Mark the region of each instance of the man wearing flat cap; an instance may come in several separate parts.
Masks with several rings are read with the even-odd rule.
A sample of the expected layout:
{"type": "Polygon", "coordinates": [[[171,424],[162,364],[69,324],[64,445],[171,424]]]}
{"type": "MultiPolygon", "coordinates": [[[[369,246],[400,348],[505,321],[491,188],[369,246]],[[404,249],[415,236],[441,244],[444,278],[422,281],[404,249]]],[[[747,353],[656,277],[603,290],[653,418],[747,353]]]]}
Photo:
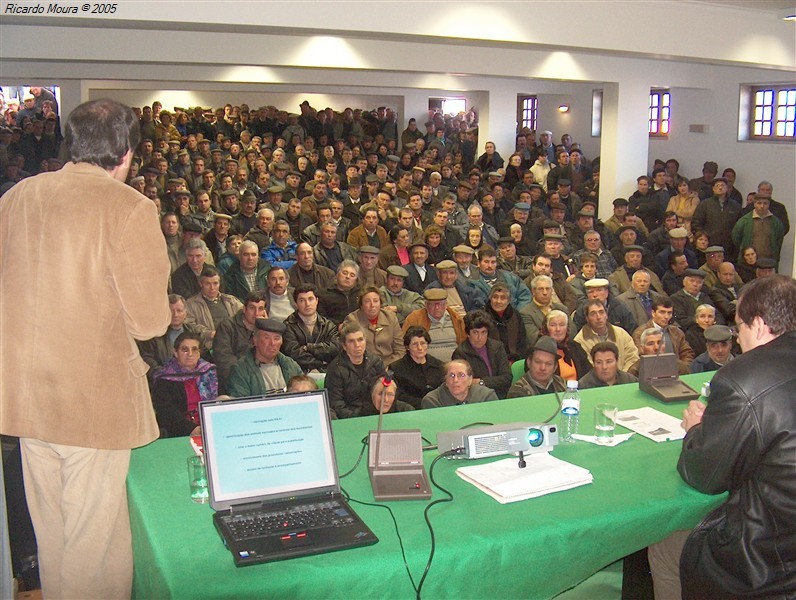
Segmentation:
{"type": "Polygon", "coordinates": [[[424,293],[425,307],[416,310],[409,314],[402,325],[404,334],[411,326],[420,326],[427,330],[431,338],[429,346],[429,354],[444,362],[449,361],[456,347],[467,338],[463,319],[447,303],[448,294],[445,290],[438,288],[429,288],[424,293]]]}
{"type": "Polygon", "coordinates": [[[560,376],[555,374],[556,367],[558,362],[558,350],[556,342],[548,336],[541,336],[535,344],[525,362],[525,374],[509,388],[507,397],[512,398],[532,396],[565,391],[566,385],[564,381],[560,376]]]}
{"type": "Polygon", "coordinates": [[[741,208],[739,204],[728,196],[727,181],[722,178],[718,178],[713,181],[712,196],[698,204],[694,212],[691,223],[691,228],[694,233],[705,232],[708,236],[711,243],[723,247],[727,255],[732,257],[737,256],[737,249],[732,237],[732,229],[741,216],[741,208]]]}
{"type": "Polygon", "coordinates": [[[688,239],[688,231],[683,227],[676,227],[668,231],[669,237],[669,245],[663,250],[656,255],[657,269],[659,273],[664,273],[668,267],[670,255],[676,251],[682,252],[686,257],[689,268],[698,269],[698,264],[696,254],[691,248],[687,247],[688,239]]]}
{"type": "Polygon", "coordinates": [[[234,397],[242,397],[260,395],[276,391],[284,391],[291,377],[302,374],[300,366],[293,359],[280,352],[286,327],[282,321],[269,318],[265,319],[259,318],[255,323],[256,328],[253,339],[253,348],[237,361],[232,368],[229,383],[229,394],[234,397]]]}
{"type": "Polygon", "coordinates": [[[707,350],[695,358],[690,366],[690,371],[693,373],[718,370],[736,357],[731,353],[733,342],[733,332],[729,327],[721,325],[714,325],[707,328],[704,333],[707,350]]]}
{"type": "Polygon", "coordinates": [[[385,284],[379,288],[384,297],[385,301],[382,307],[385,311],[393,312],[397,317],[399,324],[403,324],[407,316],[414,311],[423,308],[425,304],[423,297],[418,293],[404,288],[405,281],[408,276],[407,270],[403,267],[395,265],[391,265],[387,269],[385,284]]]}
{"type": "MultiPolygon", "coordinates": [[[[705,272],[698,269],[687,269],[684,274],[683,285],[682,289],[670,296],[674,310],[673,320],[685,331],[695,323],[695,316],[696,308],[702,304],[714,305],[709,295],[703,289],[705,272]]],[[[715,321],[719,324],[724,324],[724,316],[717,312],[715,321]]]]}

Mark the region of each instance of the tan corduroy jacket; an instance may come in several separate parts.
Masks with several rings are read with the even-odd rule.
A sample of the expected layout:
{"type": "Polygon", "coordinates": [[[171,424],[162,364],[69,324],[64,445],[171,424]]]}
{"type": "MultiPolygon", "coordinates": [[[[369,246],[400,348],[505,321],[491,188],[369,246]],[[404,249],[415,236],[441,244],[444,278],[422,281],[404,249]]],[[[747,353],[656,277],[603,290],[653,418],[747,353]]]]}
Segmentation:
{"type": "Polygon", "coordinates": [[[158,437],[158,430],[145,376],[149,366],[141,359],[135,340],[145,340],[162,335],[170,322],[167,289],[170,266],[155,204],[130,187],[113,179],[105,169],[84,163],[68,164],[61,170],[22,180],[3,196],[0,207],[0,433],[54,443],[100,449],[126,449],[147,444],[158,437]]]}

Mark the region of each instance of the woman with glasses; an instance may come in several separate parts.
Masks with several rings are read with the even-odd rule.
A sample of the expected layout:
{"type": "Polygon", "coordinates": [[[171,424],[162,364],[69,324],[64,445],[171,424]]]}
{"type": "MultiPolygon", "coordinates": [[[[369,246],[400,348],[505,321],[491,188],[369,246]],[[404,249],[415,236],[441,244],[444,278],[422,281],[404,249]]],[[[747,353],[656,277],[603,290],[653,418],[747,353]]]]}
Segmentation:
{"type": "Polygon", "coordinates": [[[423,326],[411,326],[406,331],[403,338],[406,354],[400,359],[391,364],[391,369],[398,387],[397,397],[400,401],[405,402],[417,409],[421,407],[422,398],[436,388],[443,382],[445,371],[443,362],[428,353],[429,344],[431,340],[429,333],[423,326]]]}
{"type": "Polygon", "coordinates": [[[473,383],[472,367],[464,360],[452,360],[446,364],[444,382],[434,390],[428,393],[422,400],[421,407],[425,409],[477,403],[487,401],[498,400],[497,396],[494,390],[483,385],[473,383]]]}
{"type": "Polygon", "coordinates": [[[200,336],[189,332],[183,332],[174,340],[174,356],[153,378],[152,398],[158,424],[161,430],[161,437],[174,437],[196,435],[200,433],[198,410],[199,401],[215,399],[218,395],[218,386],[216,366],[200,358],[201,346],[200,336]]]}

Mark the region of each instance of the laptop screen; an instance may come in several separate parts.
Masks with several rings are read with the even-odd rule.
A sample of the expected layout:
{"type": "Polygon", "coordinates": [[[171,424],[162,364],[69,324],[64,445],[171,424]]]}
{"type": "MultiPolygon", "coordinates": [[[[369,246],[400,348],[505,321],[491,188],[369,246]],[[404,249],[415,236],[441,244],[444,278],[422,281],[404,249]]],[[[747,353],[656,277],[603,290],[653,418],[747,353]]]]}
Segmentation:
{"type": "Polygon", "coordinates": [[[338,491],[338,480],[325,389],[314,393],[281,395],[202,403],[201,408],[205,458],[212,507],[217,510],[226,509],[233,505],[262,501],[268,501],[314,493],[338,491]]]}

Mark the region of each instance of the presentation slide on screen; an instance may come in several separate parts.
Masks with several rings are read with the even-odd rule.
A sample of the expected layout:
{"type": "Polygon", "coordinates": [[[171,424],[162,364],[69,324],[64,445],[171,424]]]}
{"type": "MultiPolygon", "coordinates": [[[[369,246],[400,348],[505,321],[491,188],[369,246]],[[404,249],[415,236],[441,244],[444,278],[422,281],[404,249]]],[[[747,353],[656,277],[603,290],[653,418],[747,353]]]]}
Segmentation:
{"type": "Polygon", "coordinates": [[[216,496],[217,500],[279,493],[334,483],[333,465],[328,447],[328,434],[316,402],[305,402],[282,404],[276,400],[255,408],[247,407],[215,411],[206,426],[215,443],[210,459],[214,473],[216,496]]]}

